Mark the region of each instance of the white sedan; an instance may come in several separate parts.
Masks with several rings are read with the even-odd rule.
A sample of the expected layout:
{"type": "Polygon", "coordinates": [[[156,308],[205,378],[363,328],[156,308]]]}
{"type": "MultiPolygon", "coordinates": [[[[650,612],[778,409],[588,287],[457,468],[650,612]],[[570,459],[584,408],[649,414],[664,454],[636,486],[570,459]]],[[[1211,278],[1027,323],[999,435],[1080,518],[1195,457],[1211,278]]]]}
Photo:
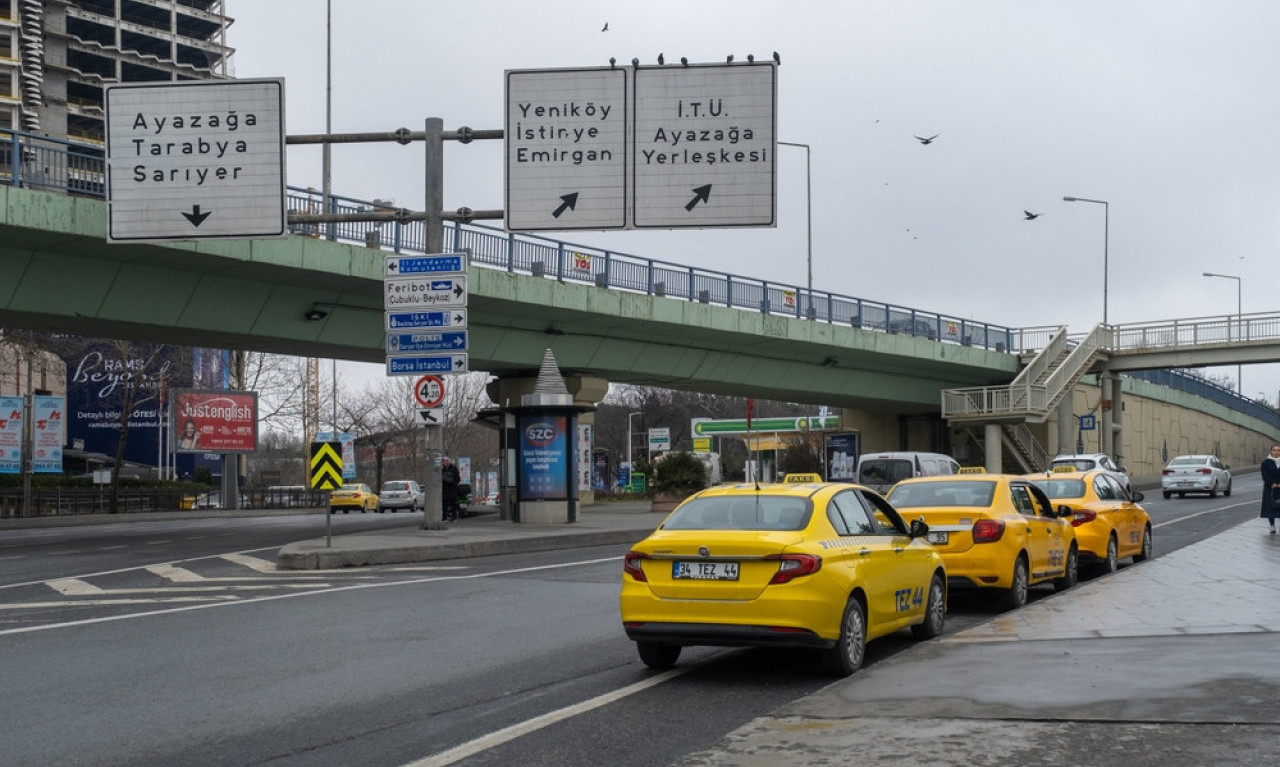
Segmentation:
{"type": "Polygon", "coordinates": [[[1163,497],[1168,500],[1175,492],[1181,498],[1189,492],[1207,493],[1210,498],[1215,498],[1220,491],[1224,496],[1231,496],[1232,477],[1229,466],[1222,463],[1216,455],[1186,455],[1174,457],[1162,472],[1161,484],[1163,497]]]}

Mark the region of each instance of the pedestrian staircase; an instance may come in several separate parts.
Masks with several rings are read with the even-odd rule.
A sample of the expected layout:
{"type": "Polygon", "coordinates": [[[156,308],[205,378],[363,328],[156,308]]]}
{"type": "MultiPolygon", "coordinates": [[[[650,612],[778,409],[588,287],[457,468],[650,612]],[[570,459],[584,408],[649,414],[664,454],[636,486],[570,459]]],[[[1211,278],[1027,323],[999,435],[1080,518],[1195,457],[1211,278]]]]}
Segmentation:
{"type": "Polygon", "coordinates": [[[1036,440],[1027,423],[1044,423],[1080,380],[1107,351],[1111,336],[1110,327],[1098,324],[1080,342],[1069,341],[1065,327],[1059,327],[1050,339],[1008,385],[945,390],[943,394],[943,417],[949,424],[963,428],[981,445],[985,437],[978,428],[990,424],[998,424],[1005,455],[1013,456],[1023,473],[1044,470],[1051,456],[1036,440]]]}

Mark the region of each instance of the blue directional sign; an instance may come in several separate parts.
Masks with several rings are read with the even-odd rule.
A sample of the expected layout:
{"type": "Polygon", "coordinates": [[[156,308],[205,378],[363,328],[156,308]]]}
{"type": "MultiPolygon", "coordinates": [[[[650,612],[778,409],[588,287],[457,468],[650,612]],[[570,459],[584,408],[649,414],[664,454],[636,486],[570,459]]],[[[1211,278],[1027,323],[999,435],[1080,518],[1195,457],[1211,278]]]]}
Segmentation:
{"type": "Polygon", "coordinates": [[[387,335],[386,350],[388,354],[404,353],[447,352],[467,351],[468,345],[468,338],[467,331],[462,331],[427,333],[393,333],[387,335]]]}
{"type": "Polygon", "coordinates": [[[386,313],[386,320],[385,329],[389,331],[440,328],[463,329],[467,327],[467,309],[456,309],[443,311],[393,312],[386,313]]]}
{"type": "Polygon", "coordinates": [[[431,308],[464,308],[467,304],[466,277],[457,277],[421,276],[405,278],[384,278],[384,308],[388,310],[431,308]]]}
{"type": "Polygon", "coordinates": [[[447,255],[415,256],[389,256],[385,258],[385,275],[389,276],[448,273],[465,274],[466,266],[464,254],[449,254],[447,255]]]}
{"type": "Polygon", "coordinates": [[[402,375],[463,373],[468,372],[468,355],[463,353],[424,356],[406,355],[398,356],[388,355],[386,359],[386,372],[387,376],[402,375]]]}

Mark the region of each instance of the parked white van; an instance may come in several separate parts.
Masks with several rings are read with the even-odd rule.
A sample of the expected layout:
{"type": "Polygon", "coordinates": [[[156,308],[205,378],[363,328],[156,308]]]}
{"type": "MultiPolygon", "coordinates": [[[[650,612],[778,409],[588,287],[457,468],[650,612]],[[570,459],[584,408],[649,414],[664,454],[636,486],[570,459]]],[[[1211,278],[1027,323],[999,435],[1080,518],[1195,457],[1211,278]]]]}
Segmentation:
{"type": "Polygon", "coordinates": [[[913,477],[958,474],[960,467],[958,462],[949,456],[943,454],[922,452],[901,451],[891,452],[868,453],[860,456],[857,469],[856,482],[882,493],[886,492],[899,481],[913,477]]]}

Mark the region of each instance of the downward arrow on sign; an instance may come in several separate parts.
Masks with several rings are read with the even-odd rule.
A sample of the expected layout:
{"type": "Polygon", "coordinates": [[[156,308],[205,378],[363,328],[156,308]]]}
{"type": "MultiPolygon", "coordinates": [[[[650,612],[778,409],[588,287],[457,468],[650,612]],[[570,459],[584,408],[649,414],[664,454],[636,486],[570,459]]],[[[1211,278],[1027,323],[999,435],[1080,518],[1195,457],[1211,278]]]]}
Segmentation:
{"type": "Polygon", "coordinates": [[[199,204],[193,206],[192,211],[189,213],[183,212],[182,215],[189,220],[193,226],[198,227],[211,213],[202,213],[199,204]]]}

